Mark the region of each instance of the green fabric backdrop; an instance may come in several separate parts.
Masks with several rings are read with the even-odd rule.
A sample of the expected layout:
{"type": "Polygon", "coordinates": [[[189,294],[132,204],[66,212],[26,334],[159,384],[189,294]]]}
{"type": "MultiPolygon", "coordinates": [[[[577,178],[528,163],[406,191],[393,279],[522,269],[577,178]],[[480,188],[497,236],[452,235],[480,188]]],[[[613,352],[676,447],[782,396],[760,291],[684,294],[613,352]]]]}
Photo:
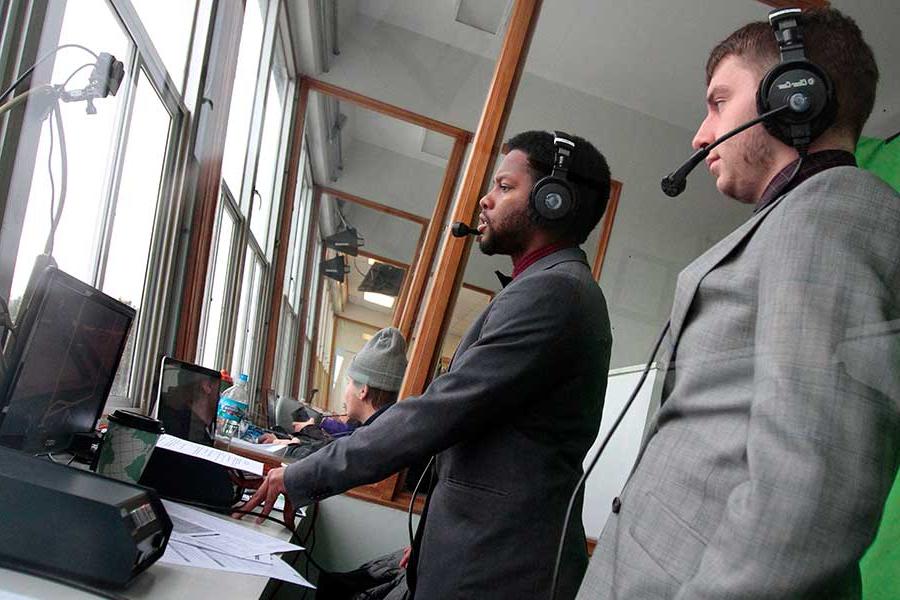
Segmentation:
{"type": "MultiPolygon", "coordinates": [[[[863,600],[900,600],[900,477],[898,477],[888,498],[880,526],[875,540],[860,562],[863,584],[863,600]]],[[[877,139],[861,138],[856,151],[856,156],[859,166],[876,174],[890,184],[895,190],[900,191],[900,138],[895,138],[889,143],[877,139]]]]}

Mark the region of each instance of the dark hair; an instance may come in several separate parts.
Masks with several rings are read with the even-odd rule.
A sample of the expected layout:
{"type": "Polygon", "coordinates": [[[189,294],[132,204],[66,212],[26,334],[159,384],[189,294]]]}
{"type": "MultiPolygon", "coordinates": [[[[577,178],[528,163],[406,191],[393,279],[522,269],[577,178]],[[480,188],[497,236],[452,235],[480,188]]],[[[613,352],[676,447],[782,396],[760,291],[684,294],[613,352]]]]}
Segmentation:
{"type": "MultiPolygon", "coordinates": [[[[837,100],[837,112],[835,122],[832,127],[850,134],[856,142],[873,108],[879,73],[872,50],[864,40],[861,32],[854,20],[833,8],[805,10],[799,18],[807,58],[825,71],[832,80],[837,100]]],[[[712,50],[706,65],[706,77],[708,85],[718,64],[729,55],[739,56],[760,70],[760,77],[780,60],[778,49],[771,26],[766,22],[753,22],[735,31],[712,50]]]]}
{"type": "MultiPolygon", "coordinates": [[[[575,146],[567,179],[570,183],[576,196],[577,209],[570,218],[564,219],[558,225],[542,219],[531,206],[530,211],[533,220],[547,227],[558,227],[577,241],[581,245],[600,220],[606,208],[610,192],[610,170],[604,157],[589,141],[577,136],[571,136],[575,146]]],[[[506,142],[507,151],[520,150],[527,156],[531,174],[535,182],[541,178],[551,174],[555,156],[554,135],[544,131],[527,131],[514,136],[506,142]]]]}

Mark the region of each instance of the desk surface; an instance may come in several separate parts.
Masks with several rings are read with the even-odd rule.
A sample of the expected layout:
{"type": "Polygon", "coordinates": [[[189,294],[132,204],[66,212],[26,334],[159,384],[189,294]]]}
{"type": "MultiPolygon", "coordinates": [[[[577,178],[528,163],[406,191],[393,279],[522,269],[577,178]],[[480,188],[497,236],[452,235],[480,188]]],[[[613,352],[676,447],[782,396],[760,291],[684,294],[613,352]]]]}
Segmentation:
{"type": "MultiPolygon", "coordinates": [[[[111,591],[111,596],[139,600],[214,598],[218,600],[247,600],[259,597],[267,584],[268,578],[243,574],[173,565],[158,561],[134,579],[130,586],[124,590],[111,591]]],[[[4,592],[9,593],[16,599],[95,600],[101,596],[38,577],[0,568],[0,597],[4,597],[4,592]]],[[[282,526],[269,520],[258,526],[251,519],[238,522],[247,527],[284,540],[290,539],[290,532],[282,526]]]]}

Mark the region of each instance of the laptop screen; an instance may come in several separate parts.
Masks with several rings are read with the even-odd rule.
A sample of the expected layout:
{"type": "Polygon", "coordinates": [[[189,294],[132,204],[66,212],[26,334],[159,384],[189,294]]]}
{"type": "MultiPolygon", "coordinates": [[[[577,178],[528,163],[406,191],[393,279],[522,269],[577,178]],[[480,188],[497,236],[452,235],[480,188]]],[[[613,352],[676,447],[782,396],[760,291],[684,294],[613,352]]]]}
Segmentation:
{"type": "Polygon", "coordinates": [[[163,356],[160,367],[157,406],[157,417],[162,423],[167,433],[186,440],[209,446],[213,446],[216,417],[216,413],[219,397],[220,373],[204,367],[163,356]]]}

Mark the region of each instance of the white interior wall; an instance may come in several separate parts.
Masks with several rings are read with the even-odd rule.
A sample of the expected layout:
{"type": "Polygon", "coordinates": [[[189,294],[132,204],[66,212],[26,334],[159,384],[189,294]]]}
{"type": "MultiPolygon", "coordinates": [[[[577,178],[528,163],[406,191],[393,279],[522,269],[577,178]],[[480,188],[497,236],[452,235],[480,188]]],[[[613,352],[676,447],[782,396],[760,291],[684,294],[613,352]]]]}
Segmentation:
{"type": "MultiPolygon", "coordinates": [[[[371,560],[409,545],[407,529],[407,516],[405,512],[345,496],[336,496],[323,501],[319,505],[320,512],[316,524],[316,541],[313,554],[317,562],[330,571],[335,572],[350,571],[371,560]]],[[[419,515],[413,515],[413,527],[418,527],[419,515]]]]}

